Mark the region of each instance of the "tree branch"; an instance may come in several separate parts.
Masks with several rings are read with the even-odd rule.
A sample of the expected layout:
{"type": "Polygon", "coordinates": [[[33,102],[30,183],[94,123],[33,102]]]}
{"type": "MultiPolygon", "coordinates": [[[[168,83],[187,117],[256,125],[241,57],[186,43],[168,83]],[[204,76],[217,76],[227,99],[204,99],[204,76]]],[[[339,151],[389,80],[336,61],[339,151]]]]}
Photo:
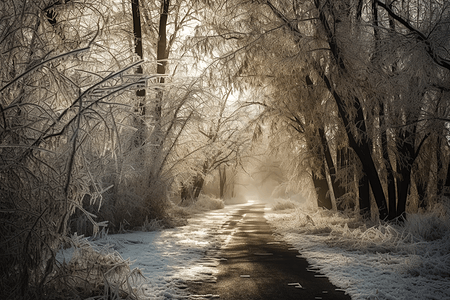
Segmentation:
{"type": "Polygon", "coordinates": [[[286,24],[291,31],[300,37],[304,37],[303,36],[301,33],[284,14],[281,13],[270,1],[266,1],[266,3],[270,8],[274,14],[286,24]]]}
{"type": "Polygon", "coordinates": [[[408,21],[404,19],[400,16],[395,13],[392,9],[382,2],[378,0],[374,0],[378,5],[385,9],[388,14],[395,20],[405,27],[407,29],[416,35],[418,40],[424,42],[426,46],[426,51],[430,56],[434,62],[442,67],[447,68],[445,69],[450,70],[450,61],[447,60],[441,57],[436,53],[435,53],[429,40],[424,34],[412,26],[408,21]]]}

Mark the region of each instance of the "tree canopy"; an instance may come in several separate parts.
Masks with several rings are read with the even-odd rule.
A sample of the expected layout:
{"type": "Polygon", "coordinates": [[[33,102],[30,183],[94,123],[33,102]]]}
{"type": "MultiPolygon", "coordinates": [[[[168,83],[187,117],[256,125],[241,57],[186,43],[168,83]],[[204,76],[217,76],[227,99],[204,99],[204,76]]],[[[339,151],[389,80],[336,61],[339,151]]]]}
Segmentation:
{"type": "Polygon", "coordinates": [[[196,201],[207,182],[217,184],[223,197],[226,180],[232,182],[238,171],[247,172],[254,156],[263,148],[267,155],[254,169],[262,183],[273,166],[281,187],[308,194],[323,209],[358,211],[362,218],[401,222],[412,212],[425,210],[436,203],[448,200],[450,183],[449,131],[450,3],[438,0],[335,0],[300,0],[138,1],[5,0],[0,3],[0,228],[3,235],[0,250],[0,289],[12,299],[17,296],[44,295],[54,273],[56,251],[67,242],[69,233],[80,232],[93,235],[106,226],[114,231],[136,228],[149,219],[162,219],[171,227],[169,208],[188,199],[196,201]]]}

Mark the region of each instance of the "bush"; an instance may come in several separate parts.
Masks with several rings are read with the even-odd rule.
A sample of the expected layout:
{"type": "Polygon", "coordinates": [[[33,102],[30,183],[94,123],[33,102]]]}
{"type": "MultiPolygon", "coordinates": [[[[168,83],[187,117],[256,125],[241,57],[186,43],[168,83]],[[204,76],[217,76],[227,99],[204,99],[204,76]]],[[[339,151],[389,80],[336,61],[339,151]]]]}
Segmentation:
{"type": "Polygon", "coordinates": [[[272,210],[275,211],[279,211],[284,210],[297,208],[298,206],[299,205],[295,202],[289,199],[290,200],[284,199],[276,199],[274,204],[272,204],[272,210]]]}
{"type": "Polygon", "coordinates": [[[213,210],[220,209],[224,208],[224,204],[223,200],[206,195],[201,194],[198,198],[193,204],[190,208],[191,210],[198,211],[213,210]]]}
{"type": "Polygon", "coordinates": [[[139,291],[137,287],[145,281],[145,279],[138,269],[130,270],[130,261],[122,258],[120,254],[106,246],[96,250],[87,240],[81,236],[75,235],[67,241],[71,246],[72,253],[67,263],[62,253],[59,253],[59,259],[56,271],[49,282],[48,285],[54,293],[47,295],[62,298],[68,298],[95,299],[99,300],[104,299],[139,299],[139,291]]]}

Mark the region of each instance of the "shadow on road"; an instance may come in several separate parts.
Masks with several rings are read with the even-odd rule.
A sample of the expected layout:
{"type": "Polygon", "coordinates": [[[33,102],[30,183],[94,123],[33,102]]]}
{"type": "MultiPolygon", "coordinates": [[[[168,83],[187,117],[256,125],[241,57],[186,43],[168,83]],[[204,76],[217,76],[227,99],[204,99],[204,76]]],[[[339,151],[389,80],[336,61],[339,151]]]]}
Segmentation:
{"type": "Polygon", "coordinates": [[[261,299],[266,300],[275,299],[279,300],[294,299],[329,299],[342,300],[351,298],[342,291],[337,290],[324,275],[311,270],[306,260],[299,255],[298,251],[290,247],[287,243],[275,239],[272,229],[264,217],[264,203],[252,203],[239,209],[228,222],[223,225],[223,229],[230,232],[230,236],[218,255],[222,260],[218,268],[217,283],[189,283],[189,290],[195,299],[201,299],[201,294],[206,296],[202,298],[217,297],[222,300],[252,300],[261,299]]]}

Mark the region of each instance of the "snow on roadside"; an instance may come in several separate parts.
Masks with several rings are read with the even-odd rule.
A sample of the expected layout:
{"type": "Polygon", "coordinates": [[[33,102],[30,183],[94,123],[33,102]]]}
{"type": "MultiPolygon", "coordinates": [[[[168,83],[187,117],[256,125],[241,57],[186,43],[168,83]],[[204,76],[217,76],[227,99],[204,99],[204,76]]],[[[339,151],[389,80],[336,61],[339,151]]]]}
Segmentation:
{"type": "MultiPolygon", "coordinates": [[[[140,299],[150,300],[169,299],[198,299],[195,295],[188,295],[186,281],[193,281],[215,282],[216,267],[219,263],[220,258],[212,258],[220,247],[226,237],[226,233],[222,233],[220,228],[238,208],[245,204],[230,205],[225,208],[198,213],[190,218],[186,226],[149,232],[134,232],[108,235],[90,242],[95,249],[103,249],[108,248],[126,260],[130,260],[130,270],[138,269],[143,276],[143,280],[134,283],[133,289],[140,299]]],[[[58,260],[68,262],[74,252],[72,248],[59,253],[58,260]]]]}
{"type": "Polygon", "coordinates": [[[443,208],[423,215],[411,215],[404,227],[385,224],[372,224],[368,227],[356,218],[350,218],[339,213],[322,210],[308,210],[297,205],[293,209],[285,200],[274,205],[275,210],[266,210],[266,217],[275,230],[283,239],[299,250],[300,254],[308,260],[312,268],[327,276],[333,284],[346,292],[354,299],[421,299],[450,299],[450,229],[449,212],[443,213],[443,208]]]}

